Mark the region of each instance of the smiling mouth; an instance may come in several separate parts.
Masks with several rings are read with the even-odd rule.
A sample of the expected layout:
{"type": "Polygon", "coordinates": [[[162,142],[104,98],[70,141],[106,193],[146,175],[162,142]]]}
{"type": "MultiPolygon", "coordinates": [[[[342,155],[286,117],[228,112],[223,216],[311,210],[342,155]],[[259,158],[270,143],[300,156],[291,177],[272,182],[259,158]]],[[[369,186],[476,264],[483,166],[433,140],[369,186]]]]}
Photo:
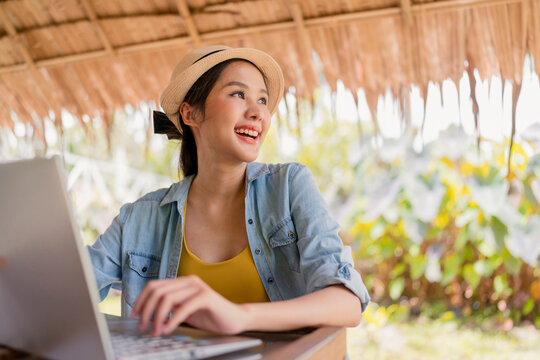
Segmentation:
{"type": "Polygon", "coordinates": [[[259,132],[254,130],[242,129],[236,129],[235,132],[236,134],[246,138],[253,139],[253,140],[258,138],[259,136],[259,132]]]}

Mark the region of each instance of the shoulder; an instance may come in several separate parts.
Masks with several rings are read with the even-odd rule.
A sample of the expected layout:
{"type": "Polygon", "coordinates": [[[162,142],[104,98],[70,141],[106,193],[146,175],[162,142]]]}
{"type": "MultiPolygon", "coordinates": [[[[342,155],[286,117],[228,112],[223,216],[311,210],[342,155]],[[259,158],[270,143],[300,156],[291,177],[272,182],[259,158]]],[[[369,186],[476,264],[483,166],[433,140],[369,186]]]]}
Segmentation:
{"type": "Polygon", "coordinates": [[[134,212],[146,211],[153,209],[163,208],[164,205],[178,201],[186,187],[189,187],[190,178],[186,178],[179,182],[175,183],[168,187],[155,190],[145,194],[139,198],[132,202],[127,203],[122,206],[120,210],[120,217],[124,220],[134,212]]]}
{"type": "Polygon", "coordinates": [[[263,196],[269,201],[273,198],[288,199],[295,198],[299,196],[313,196],[319,191],[313,176],[309,168],[305,165],[295,162],[290,163],[270,164],[259,164],[258,176],[249,180],[253,186],[257,191],[258,195],[263,196]]]}
{"type": "Polygon", "coordinates": [[[300,170],[303,169],[309,169],[307,166],[297,162],[288,162],[290,163],[285,163],[267,164],[269,171],[270,174],[283,173],[290,174],[294,174],[300,170]]]}
{"type": "Polygon", "coordinates": [[[285,181],[290,183],[295,178],[306,176],[311,176],[311,172],[307,166],[297,162],[291,162],[287,163],[277,163],[273,164],[259,163],[253,163],[248,170],[248,178],[250,172],[252,180],[259,178],[264,178],[267,180],[276,181],[280,182],[285,181]]]}
{"type": "Polygon", "coordinates": [[[156,202],[159,204],[163,199],[170,189],[174,187],[177,184],[172,184],[170,187],[166,188],[157,189],[157,190],[147,193],[132,203],[135,204],[146,202],[156,202]]]}

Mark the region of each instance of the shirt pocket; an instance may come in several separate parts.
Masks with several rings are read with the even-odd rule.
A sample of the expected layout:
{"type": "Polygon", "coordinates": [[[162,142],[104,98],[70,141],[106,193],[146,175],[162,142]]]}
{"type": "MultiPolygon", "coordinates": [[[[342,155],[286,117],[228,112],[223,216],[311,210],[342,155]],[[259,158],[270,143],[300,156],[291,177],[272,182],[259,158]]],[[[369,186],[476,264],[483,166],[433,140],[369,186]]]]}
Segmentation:
{"type": "Polygon", "coordinates": [[[147,283],[148,281],[157,279],[159,275],[159,270],[161,262],[161,258],[157,256],[140,252],[128,251],[127,268],[123,275],[125,286],[123,290],[126,302],[131,306],[135,303],[136,299],[147,283]]]}
{"type": "Polygon", "coordinates": [[[270,246],[275,251],[281,254],[285,259],[291,271],[300,272],[300,256],[297,244],[298,237],[291,217],[287,217],[276,225],[271,231],[268,236],[270,246]]]}

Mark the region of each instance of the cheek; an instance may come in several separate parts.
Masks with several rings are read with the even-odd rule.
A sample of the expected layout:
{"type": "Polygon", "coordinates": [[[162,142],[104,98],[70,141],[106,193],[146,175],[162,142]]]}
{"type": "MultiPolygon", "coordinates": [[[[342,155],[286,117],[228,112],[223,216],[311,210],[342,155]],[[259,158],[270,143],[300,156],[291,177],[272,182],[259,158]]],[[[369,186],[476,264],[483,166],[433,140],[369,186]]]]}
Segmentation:
{"type": "Polygon", "coordinates": [[[238,103],[232,99],[225,97],[218,97],[207,103],[207,109],[213,109],[213,115],[219,117],[220,115],[223,116],[231,112],[237,111],[238,103]]]}
{"type": "Polygon", "coordinates": [[[271,116],[268,110],[264,110],[266,111],[262,114],[261,113],[262,117],[263,126],[266,130],[267,133],[271,125],[271,116]]]}

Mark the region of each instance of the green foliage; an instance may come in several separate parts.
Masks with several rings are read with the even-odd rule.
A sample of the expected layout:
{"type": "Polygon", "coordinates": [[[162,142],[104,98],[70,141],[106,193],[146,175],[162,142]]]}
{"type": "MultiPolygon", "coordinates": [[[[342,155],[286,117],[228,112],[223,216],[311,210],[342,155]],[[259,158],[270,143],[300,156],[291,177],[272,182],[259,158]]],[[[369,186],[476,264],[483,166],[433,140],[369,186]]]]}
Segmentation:
{"type": "MultiPolygon", "coordinates": [[[[513,158],[512,174],[506,174],[508,144],[485,143],[479,149],[461,128],[452,127],[442,132],[435,142],[418,147],[419,135],[406,131],[399,139],[386,139],[372,135],[371,123],[337,121],[325,107],[317,104],[312,112],[306,102],[300,102],[281,114],[270,130],[259,160],[269,162],[299,161],[309,166],[331,211],[342,226],[341,234],[345,242],[351,245],[360,271],[373,299],[384,305],[404,306],[412,312],[441,316],[451,309],[458,315],[467,316],[474,313],[490,316],[499,313],[515,321],[527,320],[540,325],[540,272],[538,265],[540,230],[540,153],[532,142],[526,147],[514,142],[513,158]]],[[[73,178],[71,189],[86,243],[92,242],[110,223],[121,204],[178,179],[178,142],[166,142],[165,136],[146,136],[150,130],[148,120],[135,109],[127,106],[125,111],[117,111],[111,119],[112,127],[105,127],[98,118],[92,120],[90,134],[80,126],[71,126],[58,133],[58,141],[50,143],[47,152],[64,154],[67,168],[73,178]]],[[[16,135],[1,133],[3,139],[9,138],[8,155],[36,154],[31,138],[12,139],[16,135]]],[[[46,120],[46,128],[54,127],[46,120]]]]}
{"type": "MultiPolygon", "coordinates": [[[[358,243],[356,255],[365,272],[373,273],[378,280],[369,287],[376,300],[386,303],[398,300],[407,301],[415,308],[419,303],[428,304],[432,311],[437,303],[443,309],[453,308],[463,315],[482,309],[495,313],[500,310],[517,321],[528,319],[534,321],[540,317],[540,281],[538,267],[540,229],[539,200],[529,186],[537,180],[536,167],[527,166],[527,162],[513,168],[513,173],[509,176],[504,173],[504,145],[491,144],[491,150],[483,152],[466,143],[467,137],[458,129],[451,128],[441,135],[443,142],[451,138],[465,138],[450,151],[435,148],[435,143],[427,146],[418,154],[410,145],[404,146],[401,153],[389,157],[384,144],[372,158],[366,157],[362,161],[371,165],[363,167],[364,172],[357,174],[357,182],[364,185],[350,219],[349,233],[358,243]]],[[[527,155],[518,143],[514,151],[527,159],[527,155]]],[[[427,308],[419,308],[425,313],[427,308]]]]}
{"type": "Polygon", "coordinates": [[[405,286],[405,280],[401,276],[390,281],[389,286],[389,293],[390,297],[394,300],[397,300],[401,295],[403,291],[405,286]]]}
{"type": "Polygon", "coordinates": [[[463,317],[477,312],[490,317],[500,312],[516,321],[540,319],[540,273],[538,267],[540,228],[540,191],[538,166],[531,166],[530,162],[540,164],[540,156],[527,153],[519,143],[514,143],[514,157],[521,156],[526,161],[513,165],[511,175],[505,173],[508,144],[487,144],[486,148],[478,149],[472,140],[459,128],[452,127],[442,133],[439,140],[416,152],[412,145],[413,136],[407,133],[397,140],[384,139],[379,143],[366,137],[359,141],[356,124],[328,121],[310,130],[309,139],[302,138],[302,145],[296,158],[310,166],[332,210],[344,226],[342,232],[344,239],[352,244],[364,280],[374,300],[384,304],[404,302],[415,312],[443,314],[450,308],[463,317]]]}

